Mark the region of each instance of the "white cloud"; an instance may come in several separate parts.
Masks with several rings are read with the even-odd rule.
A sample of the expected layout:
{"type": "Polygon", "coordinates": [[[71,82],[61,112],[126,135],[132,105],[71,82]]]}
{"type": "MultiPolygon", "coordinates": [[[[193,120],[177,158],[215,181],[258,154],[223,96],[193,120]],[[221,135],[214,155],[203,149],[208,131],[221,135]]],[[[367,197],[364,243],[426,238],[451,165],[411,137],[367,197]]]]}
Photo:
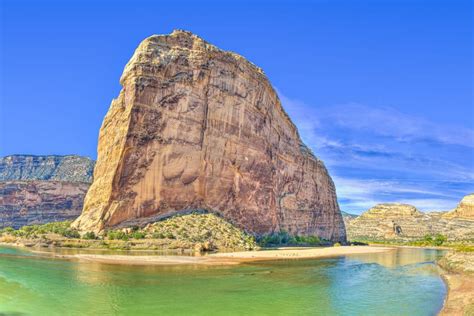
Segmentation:
{"type": "Polygon", "coordinates": [[[467,191],[474,189],[474,144],[474,129],[435,123],[424,118],[408,115],[389,107],[372,107],[354,103],[316,108],[298,100],[290,99],[277,90],[284,107],[299,129],[302,139],[327,165],[333,176],[342,210],[355,213],[359,213],[379,203],[395,202],[411,204],[424,211],[453,209],[467,191]]]}
{"type": "Polygon", "coordinates": [[[408,115],[389,107],[375,107],[354,103],[346,104],[326,108],[322,113],[325,118],[329,118],[337,125],[351,129],[365,130],[378,135],[396,138],[399,142],[424,141],[433,141],[445,144],[458,145],[474,148],[474,129],[458,126],[452,126],[444,124],[438,124],[419,117],[408,115]]]}
{"type": "Polygon", "coordinates": [[[342,201],[341,205],[341,209],[353,213],[360,213],[380,203],[404,203],[413,205],[422,211],[445,210],[449,210],[455,207],[463,195],[445,193],[441,193],[437,190],[423,188],[416,184],[408,184],[397,181],[389,180],[347,178],[334,176],[333,179],[335,183],[339,200],[342,201]],[[398,198],[403,195],[416,196],[412,198],[398,198]]]}
{"type": "Polygon", "coordinates": [[[324,122],[354,130],[365,130],[377,135],[392,137],[400,142],[423,141],[431,141],[453,145],[459,145],[467,147],[474,148],[474,129],[460,126],[454,126],[432,122],[424,118],[405,114],[391,107],[369,106],[357,103],[349,103],[338,105],[321,107],[317,109],[308,105],[301,101],[288,98],[277,89],[282,105],[296,123],[303,136],[310,137],[318,144],[325,144],[326,138],[316,135],[315,131],[323,126],[324,122]]]}

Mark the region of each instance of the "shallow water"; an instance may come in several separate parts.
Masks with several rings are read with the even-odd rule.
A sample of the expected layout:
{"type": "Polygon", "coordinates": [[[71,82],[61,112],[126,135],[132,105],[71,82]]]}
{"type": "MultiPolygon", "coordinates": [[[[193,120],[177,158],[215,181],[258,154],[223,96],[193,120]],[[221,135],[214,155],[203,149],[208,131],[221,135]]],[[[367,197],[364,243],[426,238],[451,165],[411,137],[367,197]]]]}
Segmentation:
{"type": "Polygon", "coordinates": [[[41,257],[23,250],[0,247],[0,315],[232,315],[436,315],[442,306],[446,288],[438,274],[434,262],[443,252],[435,250],[403,249],[386,253],[355,255],[324,259],[263,262],[233,266],[133,266],[67,261],[41,257]]]}

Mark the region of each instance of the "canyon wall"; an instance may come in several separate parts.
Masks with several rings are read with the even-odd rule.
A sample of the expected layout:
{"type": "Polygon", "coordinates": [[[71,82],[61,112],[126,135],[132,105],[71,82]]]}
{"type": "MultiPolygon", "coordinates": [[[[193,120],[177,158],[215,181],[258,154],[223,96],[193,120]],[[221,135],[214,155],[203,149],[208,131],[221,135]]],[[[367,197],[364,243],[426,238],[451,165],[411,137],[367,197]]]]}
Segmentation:
{"type": "Polygon", "coordinates": [[[19,228],[26,225],[41,224],[55,221],[74,220],[79,216],[82,210],[84,198],[92,180],[94,161],[88,158],[77,156],[49,156],[16,155],[0,158],[0,228],[7,227],[19,228]]]}

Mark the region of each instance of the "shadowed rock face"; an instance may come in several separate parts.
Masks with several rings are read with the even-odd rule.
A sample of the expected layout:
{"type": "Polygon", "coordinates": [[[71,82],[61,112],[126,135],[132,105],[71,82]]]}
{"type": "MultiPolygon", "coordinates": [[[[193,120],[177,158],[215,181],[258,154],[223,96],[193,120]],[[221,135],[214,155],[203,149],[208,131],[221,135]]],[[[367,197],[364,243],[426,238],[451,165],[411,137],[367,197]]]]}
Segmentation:
{"type": "Polygon", "coordinates": [[[336,199],[334,184],[324,166],[301,141],[296,128],[284,111],[276,94],[262,71],[239,55],[220,50],[188,32],[176,31],[169,35],[151,36],[142,42],[125,68],[121,81],[123,88],[117,99],[113,100],[100,131],[97,163],[94,173],[94,181],[86,197],[83,213],[74,225],[83,230],[99,231],[131,219],[167,214],[190,209],[204,209],[218,213],[238,226],[251,232],[260,234],[283,230],[293,234],[314,235],[337,241],[345,241],[345,229],[336,199]]]}
{"type": "Polygon", "coordinates": [[[77,156],[49,156],[16,155],[0,158],[0,228],[9,227],[19,228],[25,225],[42,224],[55,221],[72,220],[78,217],[82,210],[84,198],[91,181],[94,162],[88,158],[77,156]]]}

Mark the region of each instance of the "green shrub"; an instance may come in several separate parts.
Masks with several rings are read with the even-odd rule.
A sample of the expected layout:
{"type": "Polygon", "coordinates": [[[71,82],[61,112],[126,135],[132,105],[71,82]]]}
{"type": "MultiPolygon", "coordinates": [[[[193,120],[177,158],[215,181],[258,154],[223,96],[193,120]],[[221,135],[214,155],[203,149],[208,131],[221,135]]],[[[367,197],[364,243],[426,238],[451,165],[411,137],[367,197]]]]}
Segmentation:
{"type": "Polygon", "coordinates": [[[141,231],[134,231],[132,234],[132,238],[135,239],[144,239],[146,237],[146,233],[141,231]]]}
{"type": "Polygon", "coordinates": [[[443,243],[447,240],[446,236],[445,236],[441,234],[437,234],[434,239],[433,243],[435,246],[439,246],[443,245],[443,243]]]}
{"type": "Polygon", "coordinates": [[[74,229],[67,229],[61,234],[65,237],[70,238],[79,238],[81,237],[78,231],[74,229]]]}
{"type": "Polygon", "coordinates": [[[124,232],[123,231],[109,230],[107,234],[108,239],[113,240],[122,240],[127,241],[129,240],[129,236],[124,232]]]}
{"type": "Polygon", "coordinates": [[[0,235],[5,234],[3,233],[7,234],[11,234],[15,232],[15,229],[11,227],[6,227],[0,230],[0,235]]]}
{"type": "Polygon", "coordinates": [[[86,232],[82,237],[82,239],[90,240],[94,240],[98,238],[97,237],[94,232],[86,232]]]}
{"type": "Polygon", "coordinates": [[[341,247],[341,244],[338,242],[337,242],[332,246],[337,247],[341,247]]]}
{"type": "Polygon", "coordinates": [[[423,239],[423,241],[424,241],[430,244],[433,242],[433,238],[432,236],[428,234],[429,235],[425,235],[423,239]]]}
{"type": "Polygon", "coordinates": [[[258,240],[258,244],[265,247],[271,246],[288,245],[303,246],[314,245],[312,246],[319,245],[323,245],[328,243],[317,236],[300,236],[296,235],[291,237],[287,232],[282,231],[282,232],[261,236],[258,240]]]}

